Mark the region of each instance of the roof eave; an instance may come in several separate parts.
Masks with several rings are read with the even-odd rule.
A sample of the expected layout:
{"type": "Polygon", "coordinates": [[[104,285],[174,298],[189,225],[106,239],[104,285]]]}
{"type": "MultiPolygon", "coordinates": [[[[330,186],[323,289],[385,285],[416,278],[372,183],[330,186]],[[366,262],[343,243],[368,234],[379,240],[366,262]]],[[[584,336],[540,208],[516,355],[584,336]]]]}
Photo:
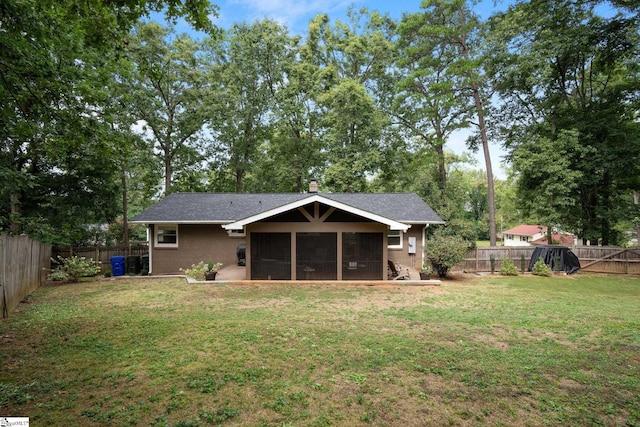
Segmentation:
{"type": "Polygon", "coordinates": [[[195,225],[199,224],[212,225],[221,225],[228,224],[233,222],[233,220],[219,221],[194,220],[193,220],[132,220],[127,222],[130,224],[191,224],[195,225]]]}

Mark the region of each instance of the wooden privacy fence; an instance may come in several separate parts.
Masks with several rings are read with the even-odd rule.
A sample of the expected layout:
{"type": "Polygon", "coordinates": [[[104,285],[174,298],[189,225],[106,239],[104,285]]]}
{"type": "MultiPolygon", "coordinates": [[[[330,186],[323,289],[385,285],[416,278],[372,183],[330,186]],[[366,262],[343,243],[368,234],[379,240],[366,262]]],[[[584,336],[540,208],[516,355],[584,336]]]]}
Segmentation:
{"type": "Polygon", "coordinates": [[[50,267],[51,245],[43,243],[30,239],[26,236],[14,236],[0,235],[0,288],[2,295],[0,302],[3,318],[8,316],[17,306],[22,299],[37,289],[42,281],[46,276],[50,267]]]}
{"type": "MultiPolygon", "coordinates": [[[[640,274],[640,249],[636,247],[632,248],[625,248],[613,246],[579,246],[570,248],[580,261],[581,271],[618,274],[640,274]]],[[[478,247],[469,251],[464,261],[454,267],[454,270],[472,272],[491,272],[491,255],[493,254],[495,261],[495,270],[497,274],[500,270],[502,259],[511,258],[519,271],[521,267],[521,257],[524,256],[526,270],[535,247],[499,247],[478,247]]]]}
{"type": "Polygon", "coordinates": [[[131,245],[129,246],[111,246],[81,247],[53,247],[52,251],[52,255],[55,259],[58,255],[64,258],[75,256],[89,258],[100,262],[103,271],[111,269],[111,257],[116,256],[129,256],[127,255],[137,256],[148,255],[148,245],[131,245]]]}

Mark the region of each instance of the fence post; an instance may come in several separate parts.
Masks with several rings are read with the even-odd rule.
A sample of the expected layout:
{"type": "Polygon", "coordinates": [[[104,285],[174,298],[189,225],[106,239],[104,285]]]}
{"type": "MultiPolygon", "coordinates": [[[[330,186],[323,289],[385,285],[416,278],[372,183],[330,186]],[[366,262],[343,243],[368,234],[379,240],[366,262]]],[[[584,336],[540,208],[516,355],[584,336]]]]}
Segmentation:
{"type": "Polygon", "coordinates": [[[479,250],[477,246],[475,248],[475,271],[477,272],[479,269],[479,250]]]}

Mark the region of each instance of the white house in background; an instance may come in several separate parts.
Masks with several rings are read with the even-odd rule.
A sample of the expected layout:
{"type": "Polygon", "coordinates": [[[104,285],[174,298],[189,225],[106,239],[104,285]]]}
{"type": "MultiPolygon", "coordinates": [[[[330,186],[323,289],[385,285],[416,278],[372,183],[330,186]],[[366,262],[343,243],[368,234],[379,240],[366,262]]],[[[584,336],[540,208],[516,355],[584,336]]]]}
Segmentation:
{"type": "Polygon", "coordinates": [[[539,225],[531,225],[523,224],[513,228],[503,231],[503,238],[504,246],[532,246],[534,241],[544,238],[547,230],[547,227],[539,225]]]}
{"type": "MultiPolygon", "coordinates": [[[[527,246],[544,245],[548,244],[546,235],[548,227],[540,225],[531,225],[523,224],[502,232],[503,238],[504,246],[527,246]]],[[[572,246],[574,243],[574,236],[570,234],[565,234],[555,233],[551,236],[553,240],[552,244],[557,244],[565,246],[572,246]]]]}

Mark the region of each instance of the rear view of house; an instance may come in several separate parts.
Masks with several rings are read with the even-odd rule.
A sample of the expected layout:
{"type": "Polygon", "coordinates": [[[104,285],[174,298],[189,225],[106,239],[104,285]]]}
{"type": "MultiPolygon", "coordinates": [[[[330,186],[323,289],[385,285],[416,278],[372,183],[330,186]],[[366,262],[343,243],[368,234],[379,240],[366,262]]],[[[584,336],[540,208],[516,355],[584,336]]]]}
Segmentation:
{"type": "Polygon", "coordinates": [[[150,274],[172,274],[201,260],[211,260],[228,265],[238,263],[238,248],[245,248],[246,279],[259,280],[386,280],[388,260],[417,268],[422,265],[426,226],[443,223],[442,219],[416,194],[404,193],[350,193],[342,194],[310,192],[298,194],[174,193],[131,220],[131,223],[147,224],[149,238],[150,274]]]}

